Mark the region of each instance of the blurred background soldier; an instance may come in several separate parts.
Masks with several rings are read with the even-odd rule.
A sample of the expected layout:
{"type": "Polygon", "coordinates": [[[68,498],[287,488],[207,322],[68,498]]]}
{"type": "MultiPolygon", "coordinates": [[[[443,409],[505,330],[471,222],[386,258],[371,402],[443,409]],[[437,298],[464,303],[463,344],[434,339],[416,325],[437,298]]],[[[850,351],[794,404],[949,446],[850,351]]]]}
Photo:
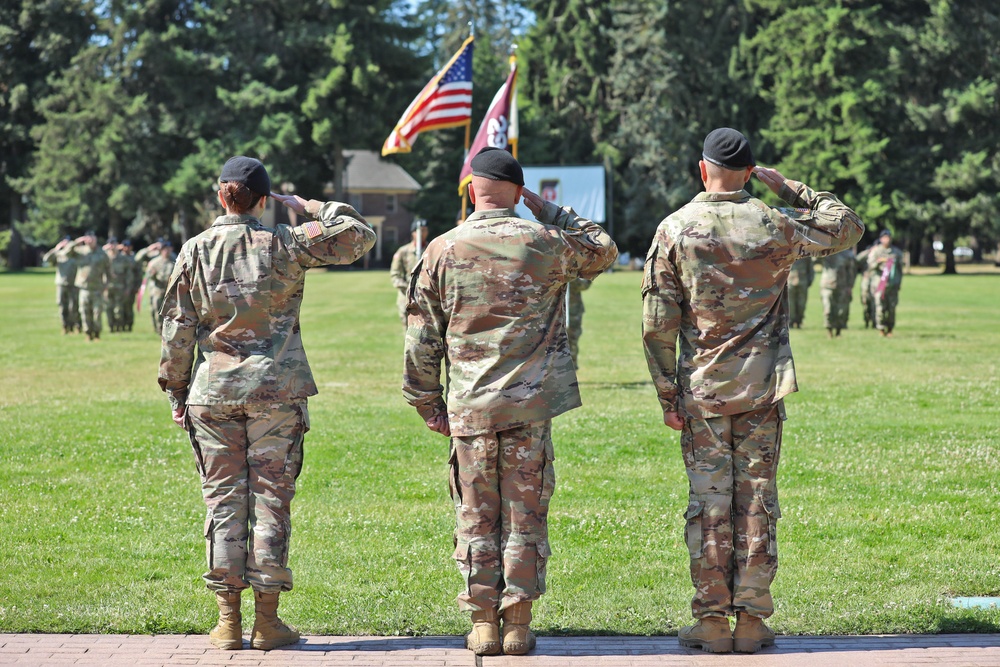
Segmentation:
{"type": "Polygon", "coordinates": [[[111,278],[110,271],[110,264],[107,254],[98,246],[95,233],[91,231],[75,240],[69,247],[76,259],[77,267],[75,284],[79,292],[79,300],[80,318],[89,340],[95,340],[100,337],[106,290],[111,278]]]}
{"type": "Polygon", "coordinates": [[[428,230],[426,221],[422,219],[415,219],[411,225],[411,241],[397,249],[392,259],[390,273],[392,284],[397,290],[396,306],[405,332],[406,324],[406,310],[407,300],[406,296],[412,272],[426,246],[428,235],[428,230]]]}
{"type": "Polygon", "coordinates": [[[127,287],[123,305],[122,320],[123,330],[132,331],[134,322],[134,311],[136,296],[142,281],[143,272],[135,258],[130,240],[126,239],[122,243],[120,255],[125,261],[127,265],[127,287]]]}
{"type": "Polygon", "coordinates": [[[788,280],[788,295],[789,317],[790,326],[794,328],[801,328],[807,303],[808,291],[814,280],[815,274],[814,264],[815,259],[811,257],[805,257],[795,261],[792,265],[788,280]]]}
{"type": "Polygon", "coordinates": [[[578,358],[579,352],[579,340],[582,334],[582,321],[585,310],[582,292],[590,288],[593,281],[583,278],[578,278],[568,284],[568,296],[567,332],[570,350],[575,368],[579,368],[578,358]]]}
{"type": "Polygon", "coordinates": [[[694,592],[691,611],[697,622],[678,631],[680,645],[712,652],[755,652],[774,643],[774,634],[763,622],[775,611],[770,588],[778,567],[777,522],[780,518],[777,478],[784,411],[783,397],[797,390],[784,306],[786,281],[792,263],[805,255],[823,256],[854,245],[864,230],[856,214],[829,192],[817,192],[768,168],[756,167],[747,137],[732,128],[718,128],[707,135],[699,167],[705,191],[661,222],[654,237],[643,282],[643,341],[648,364],[667,426],[681,432],[681,448],[689,482],[685,535],[694,592]],[[752,198],[744,188],[753,173],[779,198],[806,212],[781,213],[752,198]],[[731,630],[728,616],[737,615],[736,627],[731,630]]]}
{"type": "Polygon", "coordinates": [[[868,266],[868,256],[873,246],[857,254],[855,261],[856,270],[856,274],[861,276],[860,287],[860,300],[864,321],[864,325],[866,329],[875,326],[875,309],[873,289],[875,285],[873,279],[874,272],[868,266]]]}
{"type": "Polygon", "coordinates": [[[841,335],[841,330],[847,327],[849,314],[849,309],[856,272],[854,250],[849,248],[840,252],[821,258],[822,267],[821,286],[821,297],[824,315],[824,325],[830,338],[841,335]]]}
{"type": "Polygon", "coordinates": [[[43,261],[54,265],[56,269],[55,279],[57,302],[59,309],[64,335],[80,329],[78,302],[78,291],[75,284],[77,265],[73,254],[69,248],[71,241],[71,237],[67,236],[43,256],[43,261]]]}
{"type": "Polygon", "coordinates": [[[354,209],[345,204],[271,195],[307,222],[298,226],[264,226],[260,221],[270,189],[270,178],[259,160],[236,156],[225,163],[219,178],[219,199],[226,211],[206,230],[183,245],[165,297],[159,385],[169,395],[174,422],[188,431],[195,454],[208,514],[205,529],[209,569],[203,577],[219,608],[219,620],[209,640],[223,650],[242,649],[241,591],[252,587],[256,610],[250,646],[263,651],[296,642],[300,633],[284,624],[277,614],[280,592],[293,590],[292,572],[287,566],[291,526],[291,504],[302,465],[304,435],[309,429],[307,398],[318,393],[302,346],[299,317],[306,272],[311,267],[352,263],[373,247],[376,234],[354,209]]]}
{"type": "Polygon", "coordinates": [[[431,241],[416,270],[410,290],[404,360],[403,394],[431,430],[451,436],[451,491],[456,513],[455,559],[465,583],[457,599],[460,610],[471,612],[473,626],[465,645],[477,655],[525,654],[535,646],[535,638],[530,629],[532,603],[545,592],[546,563],[550,554],[547,523],[548,505],[555,486],[551,419],[582,404],[564,327],[565,285],[580,276],[592,279],[612,264],[618,253],[613,240],[600,226],[523,189],[523,171],[516,159],[504,150],[486,147],[471,160],[472,180],[468,191],[476,209],[465,222],[431,241]],[[538,222],[519,219],[513,210],[522,196],[538,222]],[[441,361],[447,357],[447,397],[441,382],[441,361]]]}
{"type": "Polygon", "coordinates": [[[162,317],[160,311],[165,291],[174,268],[174,261],[172,253],[172,246],[169,240],[159,241],[158,255],[151,260],[146,267],[143,285],[145,291],[148,295],[154,332],[160,334],[162,325],[162,317]]]}
{"type": "Polygon", "coordinates": [[[110,266],[110,278],[107,288],[107,316],[110,332],[119,332],[125,330],[125,314],[126,302],[129,297],[129,286],[131,278],[132,264],[131,258],[125,256],[115,237],[110,237],[104,249],[109,258],[110,266]]]}
{"type": "Polygon", "coordinates": [[[875,324],[883,337],[891,337],[895,324],[895,312],[902,280],[903,264],[903,254],[899,249],[893,246],[891,232],[886,228],[880,233],[879,243],[870,250],[868,257],[868,267],[872,272],[873,292],[875,307],[875,324]]]}

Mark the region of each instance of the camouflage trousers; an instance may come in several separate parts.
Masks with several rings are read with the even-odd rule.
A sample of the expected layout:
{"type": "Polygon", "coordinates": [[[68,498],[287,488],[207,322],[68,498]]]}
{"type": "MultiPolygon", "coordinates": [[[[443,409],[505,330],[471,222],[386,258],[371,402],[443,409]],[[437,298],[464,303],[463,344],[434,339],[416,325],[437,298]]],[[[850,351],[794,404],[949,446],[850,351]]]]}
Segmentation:
{"type": "Polygon", "coordinates": [[[875,303],[871,278],[863,277],[860,286],[860,302],[864,318],[865,328],[875,325],[875,303]]]}
{"type": "Polygon", "coordinates": [[[689,551],[691,576],[695,591],[692,606],[693,617],[729,616],[742,611],[765,619],[773,614],[773,603],[769,589],[777,570],[776,522],[780,515],[776,482],[784,409],[780,403],[740,414],[705,419],[692,417],[686,418],[681,437],[683,455],[689,480],[689,502],[686,512],[685,538],[689,551]]]}
{"type": "Polygon", "coordinates": [[[79,291],[74,285],[68,284],[57,285],[57,303],[59,307],[62,326],[65,332],[80,325],[79,302],[79,291]]]}
{"type": "Polygon", "coordinates": [[[405,333],[407,326],[407,315],[406,311],[408,303],[408,299],[405,292],[397,290],[396,304],[398,315],[402,323],[403,328],[405,333]]]}
{"type": "Polygon", "coordinates": [[[147,292],[149,297],[150,309],[153,327],[156,333],[161,333],[162,327],[162,317],[160,313],[160,308],[164,300],[165,295],[165,291],[157,288],[147,287],[147,292]]]}
{"type": "Polygon", "coordinates": [[[851,294],[852,293],[839,288],[823,288],[821,291],[821,298],[823,306],[824,316],[824,327],[830,329],[842,329],[847,327],[851,294]]]}
{"type": "Polygon", "coordinates": [[[292,572],[287,566],[291,527],[290,507],[303,461],[303,439],[309,427],[306,400],[279,404],[187,406],[188,429],[202,483],[203,498],[207,506],[204,534],[206,541],[208,570],[202,577],[212,591],[238,591],[249,587],[266,593],[292,590],[292,572]]]}
{"type": "Polygon", "coordinates": [[[130,330],[134,323],[134,313],[135,301],[137,292],[134,290],[130,290],[126,292],[123,304],[122,319],[123,326],[130,330]]]}
{"type": "Polygon", "coordinates": [[[898,289],[892,289],[887,287],[880,293],[876,292],[874,296],[875,324],[878,329],[892,332],[895,324],[895,313],[898,302],[898,289]]]}
{"type": "Polygon", "coordinates": [[[808,286],[803,283],[798,285],[788,285],[788,297],[789,323],[792,325],[801,325],[806,307],[808,295],[808,286]]]}
{"type": "Polygon", "coordinates": [[[102,319],[104,307],[104,299],[102,291],[98,291],[85,289],[79,289],[79,315],[83,328],[84,333],[89,335],[100,334],[102,327],[102,319]]]}
{"type": "Polygon", "coordinates": [[[109,287],[107,294],[107,317],[109,325],[112,329],[117,329],[124,326],[124,316],[125,302],[127,298],[127,293],[119,287],[109,287]]]}
{"type": "Polygon", "coordinates": [[[550,420],[500,432],[451,438],[450,487],[457,518],[454,558],[466,583],[465,590],[457,596],[458,607],[464,611],[497,609],[501,611],[519,602],[537,600],[545,591],[546,562],[550,555],[547,521],[548,506],[555,486],[550,420]]]}

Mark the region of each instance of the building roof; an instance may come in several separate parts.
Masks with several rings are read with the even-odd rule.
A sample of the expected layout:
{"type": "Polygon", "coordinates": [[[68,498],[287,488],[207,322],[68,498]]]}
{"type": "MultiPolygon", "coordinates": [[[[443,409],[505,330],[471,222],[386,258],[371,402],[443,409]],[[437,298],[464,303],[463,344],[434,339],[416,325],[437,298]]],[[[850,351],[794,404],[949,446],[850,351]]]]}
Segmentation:
{"type": "Polygon", "coordinates": [[[382,160],[377,152],[365,150],[344,150],[344,156],[347,162],[345,173],[344,187],[347,192],[376,191],[403,192],[415,192],[421,190],[421,185],[399,165],[388,161],[382,160]]]}

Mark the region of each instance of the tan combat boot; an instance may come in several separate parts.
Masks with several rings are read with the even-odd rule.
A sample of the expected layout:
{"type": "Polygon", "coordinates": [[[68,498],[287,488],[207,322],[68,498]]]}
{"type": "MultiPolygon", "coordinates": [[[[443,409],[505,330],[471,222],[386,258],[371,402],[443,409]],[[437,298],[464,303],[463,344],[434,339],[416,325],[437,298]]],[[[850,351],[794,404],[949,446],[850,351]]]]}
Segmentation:
{"type": "Polygon", "coordinates": [[[737,623],[733,635],[734,651],[742,653],[754,653],[765,647],[775,645],[775,633],[765,625],[762,619],[739,611],[737,615],[737,623]]]}
{"type": "Polygon", "coordinates": [[[499,617],[496,609],[477,611],[472,612],[473,629],[466,637],[466,647],[477,655],[496,655],[500,653],[500,640],[499,617]]]}
{"type": "Polygon", "coordinates": [[[240,610],[241,600],[241,595],[239,591],[233,592],[216,592],[216,600],[219,610],[219,621],[209,634],[210,642],[217,647],[224,650],[237,650],[242,649],[242,618],[240,610]]]}
{"type": "Polygon", "coordinates": [[[253,649],[267,650],[295,643],[301,638],[299,632],[283,623],[277,615],[279,593],[266,593],[255,590],[255,620],[251,635],[251,645],[253,649]]]}
{"type": "Polygon", "coordinates": [[[710,653],[728,653],[733,651],[734,642],[727,617],[706,617],[698,620],[694,625],[683,627],[678,634],[678,642],[682,647],[699,649],[710,653]]]}
{"type": "Polygon", "coordinates": [[[510,655],[525,655],[536,646],[536,637],[530,630],[529,625],[532,619],[532,601],[518,603],[504,610],[503,615],[503,653],[510,655]]]}

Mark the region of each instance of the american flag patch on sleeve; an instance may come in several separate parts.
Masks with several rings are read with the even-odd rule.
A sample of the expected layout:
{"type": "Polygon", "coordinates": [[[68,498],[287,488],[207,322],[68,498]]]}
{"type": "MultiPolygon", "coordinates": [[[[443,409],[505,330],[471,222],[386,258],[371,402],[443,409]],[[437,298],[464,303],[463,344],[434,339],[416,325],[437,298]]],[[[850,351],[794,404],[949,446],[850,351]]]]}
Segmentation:
{"type": "Polygon", "coordinates": [[[322,228],[317,221],[310,221],[303,224],[303,229],[309,239],[313,239],[322,235],[322,228]]]}

